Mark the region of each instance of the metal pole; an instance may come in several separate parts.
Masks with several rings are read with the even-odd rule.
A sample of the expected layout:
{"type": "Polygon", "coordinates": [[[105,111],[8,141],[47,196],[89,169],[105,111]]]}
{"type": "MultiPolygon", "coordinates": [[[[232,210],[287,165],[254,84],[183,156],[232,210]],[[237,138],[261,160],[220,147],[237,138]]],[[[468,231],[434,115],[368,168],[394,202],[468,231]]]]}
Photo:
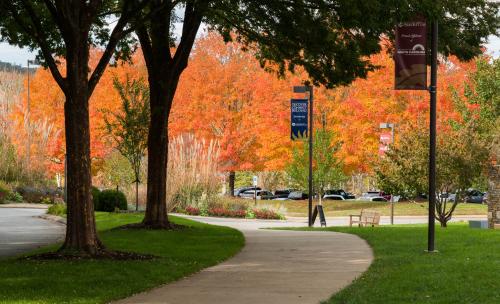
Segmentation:
{"type": "Polygon", "coordinates": [[[308,226],[310,227],[313,225],[312,220],[312,208],[313,186],[313,166],[312,168],[313,160],[313,86],[307,86],[307,89],[309,92],[310,113],[309,118],[309,130],[308,134],[309,138],[309,173],[308,182],[309,190],[308,188],[309,193],[308,198],[308,226]]]}
{"type": "Polygon", "coordinates": [[[27,60],[27,74],[28,72],[27,79],[27,115],[27,137],[26,156],[26,160],[27,166],[29,169],[30,163],[30,152],[31,140],[30,119],[30,65],[30,60],[27,60]]]}
{"type": "Polygon", "coordinates": [[[436,193],[436,117],[436,105],[437,83],[437,61],[438,27],[437,21],[434,20],[432,24],[431,49],[431,84],[429,88],[430,96],[430,135],[429,158],[429,201],[428,234],[428,252],[434,252],[435,248],[435,215],[436,193]]]}
{"type": "MultiPolygon", "coordinates": [[[[394,223],[394,198],[392,194],[391,195],[391,217],[390,222],[391,220],[391,225],[395,224],[394,223]]],[[[394,145],[395,141],[395,132],[394,127],[395,129],[395,125],[393,122],[391,125],[391,145],[395,146],[394,145]]]]}

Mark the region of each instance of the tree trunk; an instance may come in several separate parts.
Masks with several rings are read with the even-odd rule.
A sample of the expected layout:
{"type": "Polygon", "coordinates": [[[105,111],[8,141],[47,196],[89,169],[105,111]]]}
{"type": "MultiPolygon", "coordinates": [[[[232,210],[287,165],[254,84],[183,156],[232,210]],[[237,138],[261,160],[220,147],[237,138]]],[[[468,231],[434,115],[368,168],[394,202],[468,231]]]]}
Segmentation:
{"type": "Polygon", "coordinates": [[[148,173],[146,213],[143,222],[148,227],[159,229],[169,228],[170,226],[167,215],[166,187],[168,152],[168,118],[172,99],[166,91],[166,85],[160,85],[158,81],[150,81],[150,96],[151,114],[148,138],[148,173]]]}
{"type": "Polygon", "coordinates": [[[138,211],[138,191],[139,181],[136,177],[135,185],[136,183],[136,190],[135,188],[136,192],[136,211],[138,211]]]}
{"type": "Polygon", "coordinates": [[[234,171],[230,171],[229,176],[229,195],[234,197],[235,183],[235,173],[234,171]]]}
{"type": "MultiPolygon", "coordinates": [[[[168,151],[168,120],[172,103],[181,74],[187,66],[190,53],[203,16],[198,13],[194,2],[188,1],[184,8],[184,18],[182,36],[173,57],[171,53],[171,44],[170,30],[172,6],[165,6],[152,15],[149,27],[140,27],[136,30],[142,49],[148,72],[148,79],[150,90],[150,109],[151,113],[148,138],[148,166],[146,214],[143,223],[146,227],[161,229],[171,227],[167,217],[166,186],[168,151]]],[[[151,3],[153,10],[157,3],[151,3]]]]}
{"type": "Polygon", "coordinates": [[[67,63],[67,75],[68,87],[64,109],[67,163],[67,221],[65,242],[59,251],[81,254],[96,255],[103,247],[97,236],[95,224],[94,209],[91,192],[90,130],[89,123],[88,82],[88,48],[76,44],[75,48],[68,48],[67,63]]]}

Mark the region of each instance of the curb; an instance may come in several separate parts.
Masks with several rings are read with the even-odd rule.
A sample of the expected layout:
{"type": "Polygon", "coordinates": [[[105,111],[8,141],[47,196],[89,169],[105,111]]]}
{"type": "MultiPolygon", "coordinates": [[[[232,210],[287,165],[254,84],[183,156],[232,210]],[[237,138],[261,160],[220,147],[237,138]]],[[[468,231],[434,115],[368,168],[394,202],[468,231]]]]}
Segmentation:
{"type": "Polygon", "coordinates": [[[43,214],[35,217],[39,218],[56,223],[63,225],[66,225],[66,219],[62,217],[48,214],[43,214]]]}
{"type": "Polygon", "coordinates": [[[0,204],[0,208],[16,208],[35,209],[48,209],[49,205],[39,204],[20,203],[8,203],[6,204],[0,204]]]}

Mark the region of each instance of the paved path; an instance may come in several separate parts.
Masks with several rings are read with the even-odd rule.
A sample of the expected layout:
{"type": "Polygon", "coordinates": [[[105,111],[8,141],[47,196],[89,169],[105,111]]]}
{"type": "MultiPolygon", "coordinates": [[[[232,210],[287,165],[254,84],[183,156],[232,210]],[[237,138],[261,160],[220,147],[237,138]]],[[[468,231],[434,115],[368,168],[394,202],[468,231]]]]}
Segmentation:
{"type": "MultiPolygon", "coordinates": [[[[371,250],[365,241],[353,235],[330,232],[309,232],[266,230],[258,230],[262,227],[280,226],[287,222],[279,221],[268,221],[194,217],[193,219],[204,222],[232,227],[242,230],[246,239],[246,244],[242,251],[234,257],[223,263],[207,269],[184,279],[126,299],[116,303],[144,303],[223,304],[227,303],[278,304],[296,304],[316,303],[327,298],[347,285],[368,268],[373,258],[371,250]]],[[[293,226],[299,226],[296,222],[293,226]]]]}
{"type": "Polygon", "coordinates": [[[57,241],[63,238],[65,226],[35,217],[45,213],[46,209],[11,208],[0,208],[0,259],[6,257],[22,253],[57,241]]]}

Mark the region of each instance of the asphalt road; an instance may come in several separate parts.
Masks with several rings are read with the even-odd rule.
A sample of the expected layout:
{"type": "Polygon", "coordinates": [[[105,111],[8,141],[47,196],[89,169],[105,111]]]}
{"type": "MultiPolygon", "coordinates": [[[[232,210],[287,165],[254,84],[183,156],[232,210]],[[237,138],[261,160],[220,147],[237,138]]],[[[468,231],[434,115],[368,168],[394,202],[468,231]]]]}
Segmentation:
{"type": "Polygon", "coordinates": [[[47,211],[43,209],[12,208],[0,208],[0,259],[5,257],[19,254],[63,239],[65,226],[49,221],[38,218],[36,217],[43,214],[47,211]]]}

